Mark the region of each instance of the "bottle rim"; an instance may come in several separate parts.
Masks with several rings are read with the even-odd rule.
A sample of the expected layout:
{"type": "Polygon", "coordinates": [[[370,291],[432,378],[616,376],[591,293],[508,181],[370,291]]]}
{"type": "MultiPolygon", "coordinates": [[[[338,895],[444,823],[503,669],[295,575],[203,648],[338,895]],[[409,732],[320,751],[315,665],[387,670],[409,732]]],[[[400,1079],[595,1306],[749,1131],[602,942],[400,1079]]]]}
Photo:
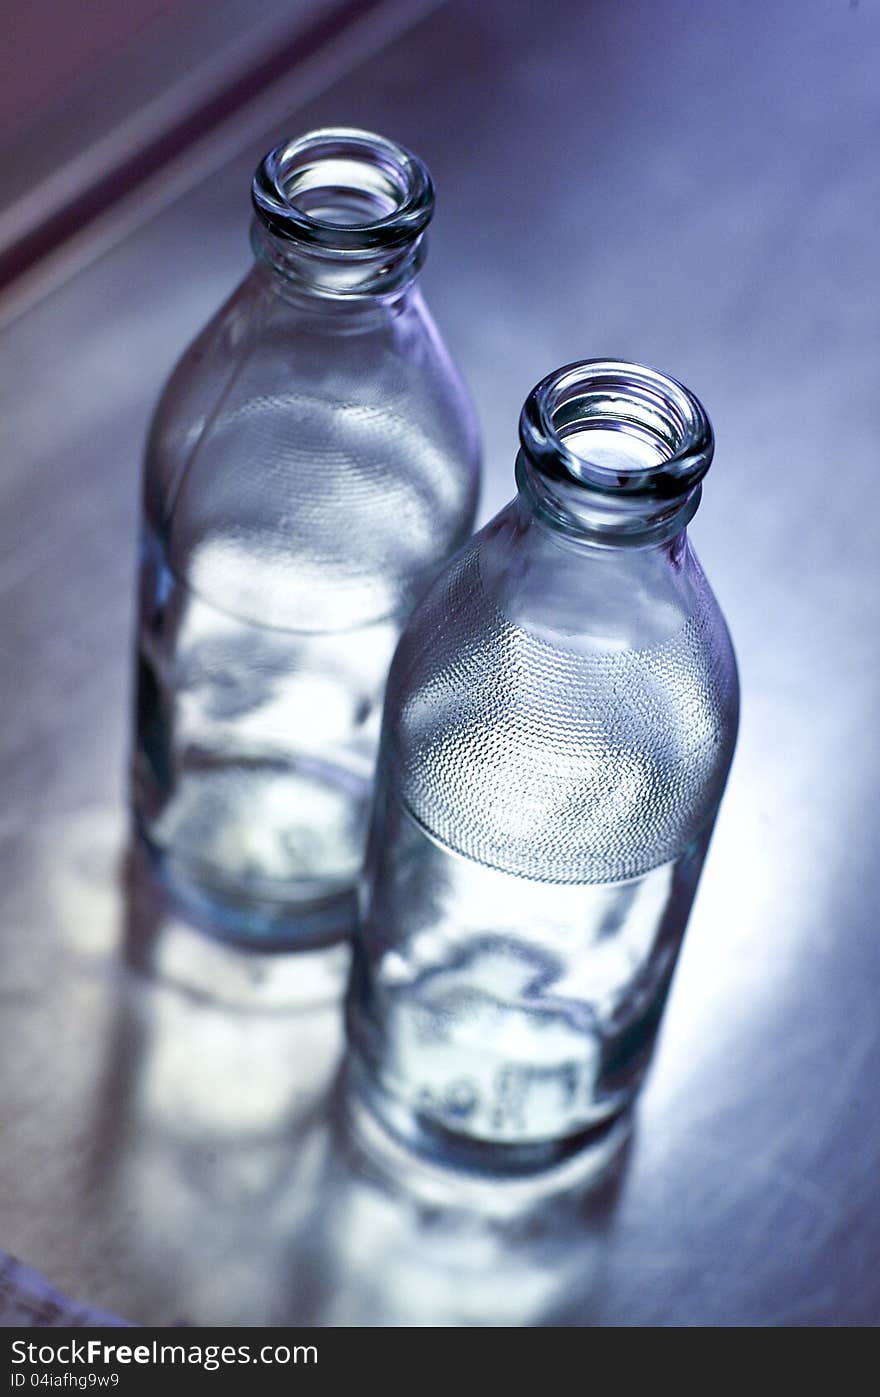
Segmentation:
{"type": "Polygon", "coordinates": [[[625,495],[635,504],[638,499],[677,499],[692,494],[708,470],[714,454],[714,435],[709,417],[698,398],[680,382],[648,366],[621,360],[599,358],[573,362],[545,376],[527,396],[520,418],[519,435],[524,454],[542,477],[606,495],[625,495]],[[642,445],[632,461],[591,459],[589,452],[589,428],[624,433],[642,445]],[[576,449],[569,444],[575,435],[579,441],[576,449]]]}
{"type": "Polygon", "coordinates": [[[434,189],[429,171],[419,157],[397,143],[360,128],[332,127],[317,129],[272,148],[255,171],[251,197],[257,215],[272,233],[282,238],[331,253],[368,253],[405,246],[416,241],[427,227],[433,213],[434,189]]]}

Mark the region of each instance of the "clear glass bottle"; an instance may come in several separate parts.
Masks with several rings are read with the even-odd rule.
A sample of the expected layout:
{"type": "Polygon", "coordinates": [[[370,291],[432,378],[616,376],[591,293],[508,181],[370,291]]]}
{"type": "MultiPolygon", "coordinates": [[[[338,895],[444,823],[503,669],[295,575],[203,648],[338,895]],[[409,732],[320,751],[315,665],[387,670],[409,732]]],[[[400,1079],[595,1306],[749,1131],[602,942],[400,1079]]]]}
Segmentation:
{"type": "Polygon", "coordinates": [[[462,549],[415,611],[400,641],[389,678],[373,819],[348,1012],[354,1072],[368,1104],[395,1133],[428,1153],[498,1170],[541,1167],[621,1127],[647,1066],[734,749],[739,687],[728,630],[686,535],[713,452],[712,428],[699,402],[682,385],[641,365],[595,360],[564,367],[537,385],[522,410],[516,498],[462,549]]]}
{"type": "Polygon", "coordinates": [[[471,532],[478,488],[478,437],[472,405],[416,286],[434,201],[430,176],[420,160],[396,144],[360,130],[319,130],[271,151],[254,176],[253,269],[178,363],[160,399],[149,438],[145,466],[133,798],[136,826],[174,892],[221,936],[275,948],[334,937],[350,930],[365,835],[385,679],[402,624],[440,566],[471,532]]]}

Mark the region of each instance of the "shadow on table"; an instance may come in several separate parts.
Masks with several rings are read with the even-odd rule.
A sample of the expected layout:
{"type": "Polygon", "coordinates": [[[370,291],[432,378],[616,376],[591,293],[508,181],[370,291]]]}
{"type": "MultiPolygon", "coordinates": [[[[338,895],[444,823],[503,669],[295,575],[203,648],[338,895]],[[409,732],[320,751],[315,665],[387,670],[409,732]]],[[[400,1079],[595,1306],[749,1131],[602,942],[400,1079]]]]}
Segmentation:
{"type": "Polygon", "coordinates": [[[353,1325],[530,1325],[553,1322],[559,1312],[586,1324],[626,1166],[625,1150],[598,1178],[590,1160],[575,1161],[539,1179],[489,1180],[429,1165],[387,1139],[357,1106],[345,1073],[341,1008],[349,957],[346,946],[281,955],[241,952],[214,941],[180,919],[135,849],[126,856],[122,970],[93,1137],[90,1177],[91,1203],[103,1213],[102,1227],[124,1231],[120,1253],[130,1258],[124,1314],[151,1323],[353,1325]]]}
{"type": "Polygon", "coordinates": [[[592,1302],[602,1281],[605,1244],[626,1173],[628,1146],[620,1150],[611,1163],[583,1157],[542,1175],[508,1180],[448,1170],[419,1158],[386,1136],[354,1098],[343,1070],[328,1106],[329,1127],[324,1149],[325,1169],[315,1208],[298,1237],[289,1272],[289,1313],[318,1312],[321,1323],[367,1325],[527,1326],[560,1322],[588,1323],[592,1302]],[[320,1260],[303,1285],[294,1255],[303,1253],[320,1260]]]}

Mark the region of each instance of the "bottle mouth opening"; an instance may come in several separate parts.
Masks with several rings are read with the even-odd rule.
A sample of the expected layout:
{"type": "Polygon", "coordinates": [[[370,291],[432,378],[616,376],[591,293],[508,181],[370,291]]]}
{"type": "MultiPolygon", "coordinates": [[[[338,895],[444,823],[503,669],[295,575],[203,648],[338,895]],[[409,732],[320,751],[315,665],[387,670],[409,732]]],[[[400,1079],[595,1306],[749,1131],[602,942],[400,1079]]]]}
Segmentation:
{"type": "Polygon", "coordinates": [[[570,364],[545,377],[528,396],[520,420],[520,437],[524,453],[544,476],[603,492],[633,496],[675,498],[692,492],[709,468],[715,447],[711,423],[699,400],[676,380],[645,366],[621,361],[597,359],[570,364]]]}
{"type": "Polygon", "coordinates": [[[425,230],[433,212],[434,192],[429,172],[421,160],[403,147],[370,132],[349,128],[326,128],[278,146],[268,153],[255,173],[252,189],[253,206],[262,222],[277,236],[332,252],[368,252],[379,249],[398,248],[414,242],[425,230]]]}

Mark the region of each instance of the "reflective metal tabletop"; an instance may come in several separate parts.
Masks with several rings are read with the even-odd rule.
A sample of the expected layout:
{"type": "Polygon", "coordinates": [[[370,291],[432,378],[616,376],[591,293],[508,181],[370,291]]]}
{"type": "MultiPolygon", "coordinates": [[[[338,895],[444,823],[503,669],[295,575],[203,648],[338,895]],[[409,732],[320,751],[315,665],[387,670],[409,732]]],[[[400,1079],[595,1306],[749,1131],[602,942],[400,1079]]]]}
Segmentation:
{"type": "Polygon", "coordinates": [[[876,6],[813,0],[703,7],[686,0],[629,5],[451,0],[302,106],[292,88],[288,131],[337,121],[381,129],[421,152],[434,173],[440,197],[424,287],[481,408],[487,453],[484,517],[511,495],[517,413],[528,388],[551,368],[584,355],[614,355],[653,363],[693,386],[713,416],[719,448],[691,534],[729,619],[742,670],[743,714],[739,749],[631,1146],[618,1174],[590,1192],[574,1172],[537,1186],[464,1184],[402,1158],[380,1157],[338,1110],[344,948],[292,958],[247,958],[214,946],[163,908],[127,853],[124,793],[139,457],[150,409],[171,362],[246,267],[249,174],[276,129],[151,218],[2,331],[2,725],[0,729],[0,1244],[71,1295],[140,1322],[352,1324],[843,1324],[880,1320],[878,854],[880,564],[878,558],[876,235],[879,200],[876,6]]]}

